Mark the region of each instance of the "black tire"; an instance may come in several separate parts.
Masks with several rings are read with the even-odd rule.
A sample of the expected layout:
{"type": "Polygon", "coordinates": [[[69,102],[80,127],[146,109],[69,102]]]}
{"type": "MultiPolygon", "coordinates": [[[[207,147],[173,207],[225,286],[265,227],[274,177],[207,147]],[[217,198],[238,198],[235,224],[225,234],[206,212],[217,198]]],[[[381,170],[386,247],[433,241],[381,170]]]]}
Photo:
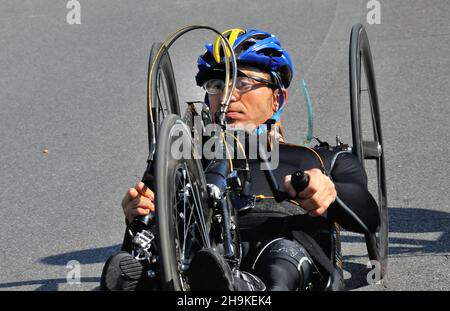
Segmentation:
{"type": "MultiPolygon", "coordinates": [[[[335,222],[328,227],[318,231],[314,234],[312,236],[315,240],[321,247],[332,263],[334,267],[338,272],[342,279],[332,278],[330,275],[327,280],[323,279],[316,274],[315,278],[312,282],[315,286],[314,290],[323,290],[327,291],[340,290],[344,290],[344,285],[341,281],[343,280],[343,264],[340,233],[341,231],[340,225],[335,222]]],[[[323,273],[327,274],[326,270],[323,270],[323,273]]]]}
{"type": "Polygon", "coordinates": [[[361,24],[357,24],[352,27],[350,43],[350,57],[349,61],[350,73],[350,93],[351,119],[353,146],[353,151],[363,166],[366,167],[366,161],[376,161],[377,189],[378,203],[380,218],[380,226],[378,232],[365,235],[367,250],[368,248],[369,259],[378,261],[381,269],[381,277],[385,276],[387,272],[389,226],[387,201],[384,150],[377,91],[371,52],[367,34],[364,28],[361,24]],[[363,136],[361,117],[361,111],[362,107],[361,98],[361,80],[363,76],[364,71],[371,114],[373,134],[373,139],[367,140],[363,136]]]}
{"type": "Polygon", "coordinates": [[[148,126],[148,135],[150,152],[151,156],[156,147],[155,145],[161,123],[165,116],[172,114],[180,115],[180,109],[175,77],[169,54],[161,42],[153,43],[150,53],[149,59],[147,88],[148,88],[147,108],[148,126]],[[159,62],[153,64],[158,56],[159,51],[159,62]]]}
{"type": "Polygon", "coordinates": [[[172,153],[173,143],[182,141],[183,146],[193,146],[190,130],[178,115],[168,115],[161,124],[155,156],[156,204],[156,213],[157,237],[159,254],[160,276],[163,290],[189,290],[188,270],[190,262],[197,251],[206,247],[211,248],[213,244],[210,231],[212,210],[208,207],[205,175],[200,160],[194,157],[194,152],[188,152],[185,157],[172,153]]]}
{"type": "MultiPolygon", "coordinates": [[[[152,165],[154,157],[159,130],[162,121],[167,115],[172,114],[180,115],[180,109],[174,72],[168,51],[162,43],[153,43],[150,53],[148,71],[147,90],[148,94],[147,99],[147,116],[148,138],[148,149],[149,147],[148,165],[142,181],[149,187],[153,184],[151,176],[153,170],[152,165]]],[[[150,223],[151,215],[137,217],[139,227],[135,228],[141,228],[141,223],[146,226],[150,223]]]]}

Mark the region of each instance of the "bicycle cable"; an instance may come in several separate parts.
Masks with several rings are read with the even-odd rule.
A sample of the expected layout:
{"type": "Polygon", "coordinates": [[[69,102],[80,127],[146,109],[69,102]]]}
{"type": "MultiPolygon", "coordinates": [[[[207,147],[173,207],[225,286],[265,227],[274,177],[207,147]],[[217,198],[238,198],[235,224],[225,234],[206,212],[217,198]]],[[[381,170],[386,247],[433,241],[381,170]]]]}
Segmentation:
{"type": "MultiPolygon", "coordinates": [[[[221,104],[220,124],[224,129],[226,126],[226,112],[228,109],[235,86],[237,75],[237,64],[234,51],[228,39],[219,31],[209,26],[199,25],[192,25],[181,28],[170,35],[164,41],[158,51],[155,58],[152,63],[148,75],[148,87],[147,98],[149,115],[152,125],[155,126],[152,111],[153,106],[151,93],[152,91],[153,73],[155,66],[159,63],[162,58],[162,51],[165,50],[164,53],[166,53],[175,41],[188,32],[199,29],[206,29],[215,32],[221,39],[221,44],[226,46],[224,55],[225,67],[225,84],[224,95],[221,104]],[[231,55],[232,74],[231,85],[230,82],[230,57],[231,55]]],[[[156,137],[152,137],[152,143],[156,143],[156,137]]]]}

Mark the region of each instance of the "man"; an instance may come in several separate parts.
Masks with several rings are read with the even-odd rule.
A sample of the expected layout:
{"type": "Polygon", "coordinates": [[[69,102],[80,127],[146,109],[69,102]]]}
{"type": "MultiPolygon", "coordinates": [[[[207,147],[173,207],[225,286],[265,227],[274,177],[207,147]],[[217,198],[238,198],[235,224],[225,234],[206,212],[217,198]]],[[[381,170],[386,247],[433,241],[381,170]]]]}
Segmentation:
{"type": "MultiPolygon", "coordinates": [[[[226,262],[213,250],[206,249],[198,253],[191,264],[192,276],[192,286],[196,289],[243,290],[303,290],[310,286],[311,273],[316,267],[313,257],[296,238],[289,234],[289,230],[296,230],[298,216],[267,217],[257,225],[243,226],[244,255],[243,266],[245,271],[231,272],[226,262]],[[196,269],[206,271],[198,279],[195,273],[196,269]]],[[[263,134],[267,122],[280,124],[280,115],[288,98],[288,88],[292,79],[293,69],[289,54],[282,48],[278,39],[272,34],[256,29],[234,29],[224,32],[234,49],[238,65],[238,77],[226,117],[229,125],[258,131],[263,134]]],[[[290,184],[291,175],[285,175],[283,186],[285,191],[312,217],[322,216],[330,221],[336,221],[351,230],[362,232],[361,224],[373,232],[379,224],[378,210],[375,202],[367,190],[367,179],[357,160],[349,154],[345,154],[330,161],[334,154],[329,154],[326,163],[336,162],[334,170],[334,182],[328,176],[324,167],[314,167],[304,170],[309,177],[309,185],[298,194],[290,184]],[[346,213],[349,209],[359,217],[359,221],[352,220],[346,213]],[[337,202],[338,195],[345,200],[337,202]]],[[[198,60],[197,84],[206,90],[205,100],[211,111],[211,116],[216,116],[219,111],[224,89],[224,54],[218,38],[215,43],[207,45],[207,50],[198,60]]],[[[140,181],[135,187],[128,190],[122,202],[122,208],[129,224],[138,216],[144,216],[155,210],[153,191],[140,181]]],[[[124,244],[123,250],[129,250],[129,246],[124,244]]],[[[109,270],[106,264],[104,272],[109,270]]]]}

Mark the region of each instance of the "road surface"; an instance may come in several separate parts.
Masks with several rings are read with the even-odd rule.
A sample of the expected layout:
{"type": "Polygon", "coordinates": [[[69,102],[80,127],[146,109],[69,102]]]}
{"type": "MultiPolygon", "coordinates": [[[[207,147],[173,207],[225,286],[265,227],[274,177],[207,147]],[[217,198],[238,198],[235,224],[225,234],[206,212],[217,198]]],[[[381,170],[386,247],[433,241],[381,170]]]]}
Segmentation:
{"type": "MultiPolygon", "coordinates": [[[[450,2],[446,0],[380,0],[380,24],[369,25],[366,18],[369,11],[366,0],[285,0],[275,4],[265,1],[212,0],[208,1],[179,0],[175,1],[114,0],[81,1],[81,24],[68,24],[66,17],[69,11],[65,1],[7,1],[0,2],[0,177],[0,290],[92,290],[98,287],[103,261],[120,247],[124,226],[120,203],[125,191],[139,180],[146,165],[146,79],[149,48],[154,41],[160,41],[183,25],[206,24],[219,29],[234,27],[258,27],[276,33],[292,56],[296,70],[284,119],[288,140],[300,144],[306,136],[306,110],[299,82],[302,77],[307,80],[315,110],[315,135],[333,143],[337,134],[345,141],[351,142],[350,129],[348,71],[348,45],[351,26],[356,23],[365,23],[370,40],[378,85],[385,145],[390,213],[390,255],[388,279],[381,284],[367,284],[367,258],[362,236],[344,232],[344,251],[346,287],[355,290],[450,290],[449,132],[450,72],[450,2]],[[72,259],[80,262],[81,284],[67,284],[67,276],[77,271],[66,266],[72,259]]],[[[195,61],[206,40],[212,41],[212,33],[198,32],[179,40],[171,50],[181,99],[185,101],[203,99],[203,93],[194,85],[195,61]]]]}

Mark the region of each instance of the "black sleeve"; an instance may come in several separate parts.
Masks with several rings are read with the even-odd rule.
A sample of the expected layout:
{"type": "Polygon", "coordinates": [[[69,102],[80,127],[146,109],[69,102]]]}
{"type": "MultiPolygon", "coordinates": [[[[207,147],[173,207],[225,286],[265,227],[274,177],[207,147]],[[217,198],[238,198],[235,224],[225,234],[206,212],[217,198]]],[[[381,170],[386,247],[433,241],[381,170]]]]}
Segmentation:
{"type": "MultiPolygon", "coordinates": [[[[375,232],[380,224],[378,207],[375,200],[368,190],[367,185],[367,177],[365,171],[356,157],[350,153],[343,153],[338,156],[331,174],[332,179],[335,184],[338,197],[350,210],[354,212],[367,227],[370,232],[375,232]]],[[[349,231],[364,233],[363,227],[346,211],[345,207],[336,201],[328,208],[328,217],[337,222],[349,231]]]]}

